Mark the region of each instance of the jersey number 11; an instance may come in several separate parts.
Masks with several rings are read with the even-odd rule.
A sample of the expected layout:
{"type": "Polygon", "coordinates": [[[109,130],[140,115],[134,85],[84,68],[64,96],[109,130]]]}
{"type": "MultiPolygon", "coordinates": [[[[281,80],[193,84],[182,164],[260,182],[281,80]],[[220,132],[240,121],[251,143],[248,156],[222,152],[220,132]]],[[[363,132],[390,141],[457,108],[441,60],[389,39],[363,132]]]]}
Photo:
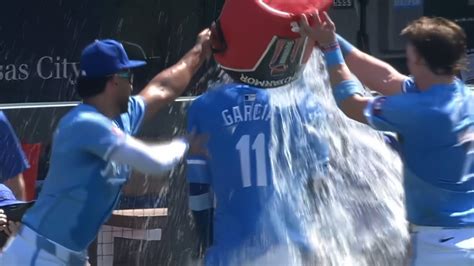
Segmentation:
{"type": "Polygon", "coordinates": [[[250,148],[255,151],[256,165],[257,182],[256,186],[267,186],[267,170],[266,166],[265,145],[265,136],[263,133],[259,133],[253,143],[250,147],[250,135],[243,135],[238,142],[235,147],[239,151],[241,168],[241,173],[243,185],[244,188],[252,186],[251,177],[251,159],[250,148]]]}

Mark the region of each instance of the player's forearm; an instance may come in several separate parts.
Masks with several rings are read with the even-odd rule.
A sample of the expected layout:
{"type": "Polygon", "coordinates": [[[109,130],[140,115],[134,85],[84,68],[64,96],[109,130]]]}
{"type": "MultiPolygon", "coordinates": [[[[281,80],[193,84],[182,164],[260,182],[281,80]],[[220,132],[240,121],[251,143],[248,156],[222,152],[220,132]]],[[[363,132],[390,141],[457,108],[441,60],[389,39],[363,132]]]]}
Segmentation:
{"type": "Polygon", "coordinates": [[[352,78],[352,75],[344,60],[340,47],[336,44],[331,44],[331,46],[324,49],[325,59],[329,74],[333,96],[339,108],[349,117],[355,120],[363,123],[367,123],[363,112],[368,101],[367,99],[363,97],[363,89],[361,85],[352,78]]]}
{"type": "Polygon", "coordinates": [[[162,87],[164,92],[168,95],[167,100],[171,100],[179,96],[183,93],[190,81],[193,76],[205,61],[206,59],[203,48],[201,44],[196,44],[183,58],[174,65],[157,75],[150,83],[150,85],[158,87],[162,87]]]}
{"type": "Polygon", "coordinates": [[[178,139],[174,140],[169,143],[149,146],[140,141],[129,136],[128,135],[124,142],[114,148],[109,158],[110,161],[114,161],[120,163],[129,165],[138,171],[146,174],[159,175],[169,171],[177,165],[183,158],[188,149],[188,143],[182,139],[178,139]]]}
{"type": "Polygon", "coordinates": [[[402,84],[407,77],[398,72],[397,70],[387,63],[359,50],[338,34],[337,39],[339,43],[347,65],[352,73],[366,86],[385,95],[393,95],[401,92],[402,84]]]}
{"type": "Polygon", "coordinates": [[[328,69],[329,73],[330,81],[331,85],[333,88],[342,82],[347,80],[351,80],[352,78],[349,69],[346,64],[338,64],[328,69]]]}
{"type": "Polygon", "coordinates": [[[161,107],[171,102],[178,97],[183,94],[193,76],[207,59],[202,44],[197,43],[180,61],[163,71],[156,76],[151,81],[140,94],[145,100],[147,104],[147,117],[154,115],[161,107]]]}

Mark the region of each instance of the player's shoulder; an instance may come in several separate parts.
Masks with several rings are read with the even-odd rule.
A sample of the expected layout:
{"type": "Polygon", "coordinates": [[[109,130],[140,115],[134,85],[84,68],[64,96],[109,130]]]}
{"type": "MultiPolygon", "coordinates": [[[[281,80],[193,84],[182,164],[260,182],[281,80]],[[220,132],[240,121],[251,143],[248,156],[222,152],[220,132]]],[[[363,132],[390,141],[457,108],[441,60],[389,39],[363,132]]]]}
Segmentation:
{"type": "Polygon", "coordinates": [[[421,123],[427,121],[426,117],[431,116],[433,112],[430,97],[426,97],[423,93],[403,93],[398,95],[382,96],[376,97],[371,104],[374,114],[380,114],[384,115],[390,119],[396,119],[400,121],[405,121],[411,125],[412,123],[407,121],[420,121],[418,122],[421,123]]]}
{"type": "Polygon", "coordinates": [[[200,95],[195,98],[191,104],[191,108],[195,108],[198,107],[202,108],[208,105],[214,105],[218,102],[221,101],[229,96],[229,90],[230,90],[234,87],[233,84],[222,84],[209,88],[207,91],[200,95]]]}
{"type": "Polygon", "coordinates": [[[74,130],[81,130],[93,127],[108,127],[114,122],[102,114],[98,112],[95,108],[87,105],[81,104],[73,109],[62,118],[59,127],[64,129],[68,128],[74,130]]]}
{"type": "Polygon", "coordinates": [[[3,112],[0,111],[0,134],[5,136],[6,135],[13,135],[15,134],[10,123],[8,119],[3,112]]]}
{"type": "Polygon", "coordinates": [[[4,126],[6,125],[10,125],[10,123],[7,117],[4,113],[5,112],[0,111],[0,125],[4,126]]]}
{"type": "Polygon", "coordinates": [[[420,92],[413,77],[409,76],[403,81],[402,86],[402,93],[406,94],[411,93],[416,93],[420,92]]]}
{"type": "Polygon", "coordinates": [[[1,110],[0,113],[0,126],[4,127],[5,126],[9,124],[9,122],[6,116],[5,115],[1,110]]]}
{"type": "Polygon", "coordinates": [[[129,111],[130,113],[131,109],[142,108],[144,109],[146,105],[145,101],[143,97],[144,96],[139,95],[135,95],[130,97],[129,96],[129,100],[128,104],[129,106],[129,111]]]}
{"type": "MultiPolygon", "coordinates": [[[[411,77],[407,77],[402,84],[402,92],[405,94],[415,93],[419,93],[421,92],[413,77],[409,76],[411,77]]],[[[458,78],[456,78],[453,83],[449,84],[440,84],[435,86],[438,87],[443,88],[441,89],[448,88],[465,89],[466,85],[458,78]]]]}
{"type": "Polygon", "coordinates": [[[7,119],[3,111],[0,111],[0,121],[2,122],[7,120],[7,119]]]}
{"type": "Polygon", "coordinates": [[[237,83],[229,83],[227,84],[222,84],[211,88],[200,96],[199,96],[197,100],[198,104],[208,104],[210,103],[215,104],[215,100],[223,100],[228,99],[232,100],[250,92],[257,93],[262,93],[266,90],[256,88],[245,84],[237,83]]]}
{"type": "Polygon", "coordinates": [[[265,90],[238,83],[229,83],[227,84],[222,84],[211,88],[207,91],[193,100],[188,110],[188,114],[191,113],[197,113],[201,114],[206,113],[206,109],[213,114],[217,110],[228,108],[230,106],[234,106],[239,104],[240,102],[245,101],[259,99],[266,99],[266,97],[261,95],[266,94],[265,90]],[[196,112],[197,109],[200,112],[196,112]]]}

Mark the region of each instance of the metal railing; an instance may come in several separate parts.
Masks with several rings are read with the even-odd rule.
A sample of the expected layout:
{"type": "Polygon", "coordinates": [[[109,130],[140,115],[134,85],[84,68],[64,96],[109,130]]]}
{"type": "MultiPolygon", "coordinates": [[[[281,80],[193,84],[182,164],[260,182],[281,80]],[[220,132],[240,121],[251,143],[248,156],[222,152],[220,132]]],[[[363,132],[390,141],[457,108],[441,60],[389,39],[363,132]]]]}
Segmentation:
{"type": "MultiPolygon", "coordinates": [[[[49,108],[72,107],[76,106],[82,102],[80,101],[64,101],[62,102],[45,102],[23,103],[12,103],[0,104],[0,110],[21,109],[26,109],[49,108]]],[[[188,102],[193,100],[198,96],[185,96],[181,97],[179,97],[173,102],[188,102]]]]}

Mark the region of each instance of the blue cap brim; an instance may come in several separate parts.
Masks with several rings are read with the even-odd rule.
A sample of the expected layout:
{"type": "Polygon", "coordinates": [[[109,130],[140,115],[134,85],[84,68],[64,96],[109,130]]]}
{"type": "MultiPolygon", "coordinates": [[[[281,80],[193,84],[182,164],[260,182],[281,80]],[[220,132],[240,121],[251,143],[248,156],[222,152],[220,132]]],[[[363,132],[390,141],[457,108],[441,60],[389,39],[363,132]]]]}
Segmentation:
{"type": "Polygon", "coordinates": [[[140,67],[146,65],[146,62],[145,61],[135,60],[130,60],[125,66],[124,64],[124,68],[135,68],[140,67]]]}
{"type": "Polygon", "coordinates": [[[24,204],[29,202],[16,200],[8,199],[6,200],[4,200],[0,201],[0,208],[3,207],[10,205],[19,204],[24,204]]]}

